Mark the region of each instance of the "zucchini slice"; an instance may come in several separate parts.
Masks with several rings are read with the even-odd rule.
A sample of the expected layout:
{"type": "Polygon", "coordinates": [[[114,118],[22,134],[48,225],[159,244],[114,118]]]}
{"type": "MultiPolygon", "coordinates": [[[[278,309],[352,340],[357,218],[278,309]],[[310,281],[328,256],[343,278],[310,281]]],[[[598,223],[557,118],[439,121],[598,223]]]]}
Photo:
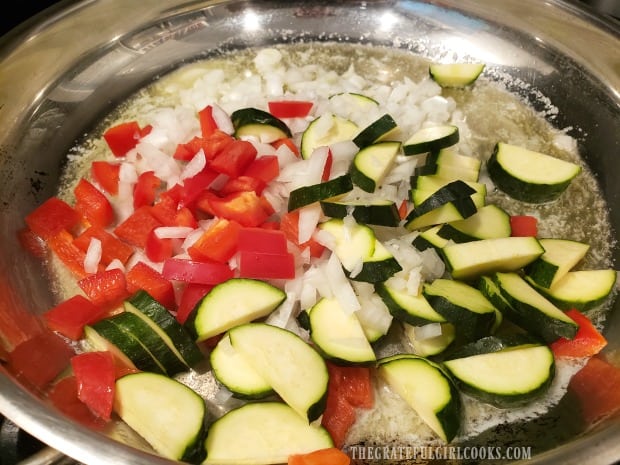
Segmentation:
{"type": "Polygon", "coordinates": [[[507,343],[493,336],[480,340],[462,349],[469,354],[461,356],[456,354],[443,363],[455,380],[460,389],[478,399],[501,408],[517,406],[534,400],[547,391],[555,375],[555,363],[553,354],[548,346],[539,342],[524,342],[520,344],[515,340],[507,343]]]}
{"type": "Polygon", "coordinates": [[[481,160],[472,156],[463,155],[458,153],[453,148],[446,148],[438,151],[431,152],[426,156],[425,165],[435,164],[433,165],[447,166],[465,170],[471,170],[476,172],[480,171],[482,164],[481,160]]]}
{"type": "Polygon", "coordinates": [[[451,125],[443,125],[424,128],[419,130],[403,143],[403,150],[405,155],[415,155],[439,150],[456,144],[459,140],[459,131],[457,126],[451,125]]]}
{"type": "Polygon", "coordinates": [[[588,244],[576,241],[563,239],[550,238],[539,240],[545,251],[543,255],[526,267],[525,271],[529,278],[540,287],[549,288],[556,283],[584,258],[589,248],[588,244]]]}
{"type": "Polygon", "coordinates": [[[362,148],[355,156],[349,168],[349,174],[353,183],[365,191],[372,193],[378,187],[392,167],[400,148],[400,142],[387,141],[385,142],[379,142],[362,148]]]}
{"type": "Polygon", "coordinates": [[[254,108],[244,108],[234,111],[231,115],[232,124],[235,130],[234,134],[236,138],[253,138],[263,143],[270,143],[279,139],[292,137],[292,133],[288,127],[284,122],[265,111],[254,108]]]}
{"type": "Polygon", "coordinates": [[[375,144],[390,137],[398,128],[396,121],[389,114],[385,114],[362,130],[358,135],[353,138],[353,142],[360,148],[375,144]]]}
{"type": "Polygon", "coordinates": [[[288,211],[292,211],[315,202],[339,196],[353,190],[353,185],[352,180],[349,174],[346,174],[321,183],[308,186],[302,186],[290,192],[288,203],[288,211]]]}
{"type": "Polygon", "coordinates": [[[438,365],[424,358],[410,354],[401,354],[379,360],[378,373],[396,393],[400,395],[420,416],[423,421],[444,441],[449,442],[454,438],[460,429],[461,421],[461,404],[459,394],[453,382],[447,373],[438,365]]]}
{"type": "Polygon", "coordinates": [[[352,364],[373,364],[376,360],[376,356],[355,313],[346,314],[336,299],[328,298],[323,298],[308,310],[310,331],[310,337],[321,353],[327,358],[337,363],[352,364]]]}
{"type": "Polygon", "coordinates": [[[328,373],[325,361],[317,351],[298,336],[290,331],[263,323],[248,323],[229,330],[229,337],[233,348],[240,354],[289,406],[293,408],[305,422],[316,420],[324,411],[327,393],[328,373]]]}
{"type": "Polygon", "coordinates": [[[266,282],[248,278],[232,278],[213,287],[198,303],[188,317],[185,326],[197,341],[202,341],[214,336],[221,334],[238,325],[266,316],[278,307],[286,298],[284,291],[266,282]]]}
{"type": "Polygon", "coordinates": [[[410,213],[411,218],[419,217],[450,202],[454,203],[462,199],[467,199],[478,191],[463,181],[458,180],[450,182],[433,192],[425,191],[418,189],[412,189],[411,194],[411,200],[416,208],[410,213]]]}
{"type": "Polygon", "coordinates": [[[591,270],[571,271],[566,274],[548,289],[539,286],[526,276],[527,280],[536,287],[537,290],[558,307],[563,310],[568,310],[574,308],[583,311],[589,310],[603,303],[615,289],[617,277],[617,272],[612,269],[600,269],[598,270],[591,270]]]}
{"type": "Polygon", "coordinates": [[[448,245],[441,250],[445,263],[453,278],[467,280],[474,279],[482,275],[492,273],[496,271],[515,271],[520,269],[532,262],[545,252],[538,239],[531,237],[507,237],[505,238],[495,238],[448,245]]]}
{"type": "Polygon", "coordinates": [[[449,64],[439,63],[434,63],[429,66],[429,75],[434,81],[442,87],[462,88],[473,84],[481,74],[485,68],[485,64],[481,63],[453,63],[449,64]]]}
{"type": "Polygon", "coordinates": [[[470,182],[477,182],[479,177],[479,171],[475,169],[465,168],[442,164],[425,164],[414,169],[413,177],[426,176],[435,176],[448,181],[460,180],[470,182]]]}
{"type": "Polygon", "coordinates": [[[578,329],[578,324],[531,286],[518,274],[514,273],[496,273],[493,278],[502,295],[510,305],[509,309],[506,313],[506,317],[529,332],[542,338],[545,342],[550,343],[561,337],[568,339],[573,339],[578,329]]]}
{"type": "Polygon", "coordinates": [[[142,372],[126,375],[116,380],[114,410],[124,422],[139,434],[161,455],[170,459],[198,463],[204,459],[204,443],[206,407],[204,400],[194,391],[180,382],[166,376],[152,373],[142,372]]]}
{"type": "Polygon", "coordinates": [[[450,323],[431,323],[431,325],[439,325],[441,333],[435,336],[421,339],[419,337],[416,333],[420,331],[418,326],[414,326],[407,324],[403,324],[404,333],[414,349],[414,353],[422,357],[430,357],[444,352],[456,339],[456,332],[454,326],[450,323]]]}
{"type": "Polygon", "coordinates": [[[160,336],[177,356],[189,367],[193,367],[198,363],[204,359],[204,355],[185,328],[178,322],[166,308],[145,291],[140,290],[123,303],[125,311],[133,313],[140,317],[152,327],[160,336]]]}
{"type": "Polygon", "coordinates": [[[434,310],[427,300],[422,294],[416,295],[412,295],[406,292],[395,290],[385,283],[377,283],[375,286],[376,293],[380,296],[394,318],[414,326],[420,326],[437,322],[441,323],[446,321],[445,317],[434,310]]]}
{"type": "Polygon", "coordinates": [[[352,140],[357,134],[359,130],[358,126],[350,120],[335,115],[325,114],[314,120],[310,123],[302,135],[300,146],[300,153],[302,158],[306,159],[310,158],[315,149],[324,146],[329,146],[339,142],[352,140]]]}
{"type": "Polygon", "coordinates": [[[395,227],[399,225],[400,221],[400,216],[396,204],[392,201],[379,199],[375,199],[366,201],[362,200],[356,201],[348,201],[333,199],[327,199],[320,202],[321,208],[324,214],[329,217],[336,218],[344,218],[350,213],[358,223],[370,225],[375,225],[395,227]]]}
{"type": "Polygon", "coordinates": [[[225,335],[210,353],[210,362],[215,378],[238,398],[252,400],[264,398],[274,393],[273,389],[267,381],[257,373],[255,369],[233,348],[228,335],[225,335]]]}
{"type": "Polygon", "coordinates": [[[382,282],[386,280],[396,273],[403,269],[390,251],[376,238],[373,253],[368,259],[363,260],[361,269],[357,274],[349,273],[348,277],[352,280],[373,283],[382,282]]]}
{"type": "Polygon", "coordinates": [[[555,200],[564,192],[571,182],[581,171],[581,166],[545,154],[501,142],[496,145],[493,153],[487,163],[489,175],[497,187],[509,196],[517,200],[530,203],[542,203],[555,200]]]}
{"type": "Polygon", "coordinates": [[[455,326],[457,334],[463,339],[468,341],[475,340],[490,334],[496,322],[496,307],[477,289],[463,282],[440,278],[423,285],[423,295],[434,310],[455,326]]]}
{"type": "Polygon", "coordinates": [[[491,276],[481,276],[477,283],[477,287],[482,293],[494,306],[497,309],[503,314],[509,313],[510,311],[514,311],[509,303],[502,294],[500,289],[491,276]]]}
{"type": "Polygon", "coordinates": [[[416,248],[421,251],[431,248],[435,249],[437,252],[448,244],[450,243],[450,241],[438,235],[439,230],[441,229],[442,225],[437,225],[429,228],[421,232],[416,236],[412,242],[412,245],[416,248]]]}
{"type": "Polygon", "coordinates": [[[287,463],[288,458],[295,454],[306,454],[314,451],[333,447],[333,442],[327,430],[323,427],[310,424],[302,418],[290,407],[280,402],[260,402],[250,403],[230,411],[210,425],[205,443],[207,455],[204,465],[224,465],[241,464],[266,465],[287,463]]]}
{"type": "Polygon", "coordinates": [[[437,235],[447,240],[451,240],[457,243],[467,242],[475,240],[498,238],[511,236],[510,216],[506,211],[499,207],[494,205],[486,205],[478,209],[476,213],[465,219],[448,223],[444,225],[437,231],[437,235]]]}

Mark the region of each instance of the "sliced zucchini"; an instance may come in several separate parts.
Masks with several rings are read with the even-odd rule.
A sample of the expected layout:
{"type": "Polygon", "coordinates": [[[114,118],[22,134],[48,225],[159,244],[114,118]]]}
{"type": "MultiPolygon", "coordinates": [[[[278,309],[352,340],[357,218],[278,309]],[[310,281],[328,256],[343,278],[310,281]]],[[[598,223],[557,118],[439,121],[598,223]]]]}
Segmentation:
{"type": "Polygon", "coordinates": [[[193,367],[198,363],[204,359],[204,355],[185,328],[178,322],[166,308],[145,291],[139,289],[131,298],[124,302],[124,307],[125,311],[133,313],[144,319],[161,337],[168,345],[175,354],[189,367],[193,367]]]}
{"type": "Polygon", "coordinates": [[[326,358],[337,363],[370,364],[376,362],[376,356],[355,313],[346,314],[336,299],[328,298],[323,298],[308,310],[310,331],[311,338],[315,345],[326,358]]]}
{"type": "Polygon", "coordinates": [[[349,174],[346,174],[327,181],[308,186],[303,186],[291,191],[288,202],[288,211],[292,211],[315,202],[339,196],[353,190],[353,185],[352,180],[349,174]]]}
{"type": "Polygon", "coordinates": [[[379,199],[375,199],[366,201],[345,201],[334,199],[328,199],[320,202],[321,207],[324,214],[329,217],[336,218],[344,218],[350,213],[358,223],[370,225],[375,225],[397,227],[400,222],[400,216],[396,204],[392,201],[379,199]]]}
{"type": "Polygon", "coordinates": [[[381,183],[394,164],[397,155],[400,149],[400,142],[387,141],[372,144],[361,149],[355,156],[349,170],[349,174],[353,183],[366,192],[373,192],[381,183]]]}
{"type": "Polygon", "coordinates": [[[451,125],[443,125],[424,128],[419,130],[403,143],[403,150],[405,155],[414,155],[428,152],[437,151],[456,144],[459,140],[459,131],[457,126],[451,125]]]}
{"type": "Polygon", "coordinates": [[[471,355],[461,356],[456,355],[452,358],[443,362],[455,380],[460,389],[481,400],[501,408],[518,406],[535,400],[547,391],[553,380],[555,373],[555,365],[553,353],[547,345],[537,342],[526,342],[516,345],[513,340],[507,344],[495,337],[489,337],[474,343],[470,346],[463,349],[471,355]]]}
{"type": "Polygon", "coordinates": [[[254,108],[243,108],[235,111],[231,114],[231,118],[235,131],[234,135],[239,139],[249,137],[254,138],[264,143],[270,143],[279,139],[292,137],[292,133],[288,127],[284,122],[265,111],[254,108]]]}
{"type": "Polygon", "coordinates": [[[424,358],[410,354],[400,354],[379,360],[378,373],[388,384],[399,395],[419,414],[421,418],[442,440],[449,442],[457,435],[461,424],[461,406],[459,394],[453,382],[447,373],[438,365],[424,358]]]}
{"type": "Polygon", "coordinates": [[[541,203],[555,200],[564,192],[571,182],[581,171],[581,167],[576,164],[553,157],[545,154],[520,147],[500,142],[496,146],[493,153],[487,163],[488,172],[492,180],[499,189],[514,199],[531,203],[541,203]]]}
{"type": "Polygon", "coordinates": [[[421,251],[425,250],[429,248],[433,248],[438,251],[450,243],[450,241],[438,235],[439,230],[441,229],[442,225],[436,225],[424,231],[420,232],[420,234],[416,236],[412,242],[412,245],[417,249],[421,251]]]}
{"type": "Polygon", "coordinates": [[[459,191],[460,187],[466,186],[474,191],[469,196],[474,204],[478,208],[484,206],[486,194],[486,184],[471,182],[466,182],[459,180],[452,181],[436,190],[430,190],[415,188],[410,191],[410,197],[412,202],[416,208],[421,206],[426,201],[436,196],[436,194],[443,192],[444,196],[447,197],[446,192],[451,192],[454,198],[451,202],[456,202],[460,200],[469,197],[465,194],[465,190],[462,191],[462,196],[459,191]]]}
{"type": "Polygon", "coordinates": [[[431,337],[423,338],[419,337],[420,327],[407,324],[403,325],[405,335],[413,347],[415,354],[424,357],[430,357],[444,352],[456,339],[456,333],[454,325],[450,323],[431,323],[431,325],[439,325],[440,329],[440,334],[431,337]]]}
{"type": "Polygon", "coordinates": [[[388,308],[391,314],[397,319],[414,326],[420,326],[437,322],[441,323],[446,321],[445,317],[434,310],[427,300],[422,294],[414,295],[391,288],[387,283],[377,283],[375,286],[376,293],[380,296],[388,308]]]}
{"type": "Polygon", "coordinates": [[[548,289],[539,286],[526,276],[527,280],[536,287],[537,290],[558,307],[563,310],[568,310],[574,308],[583,311],[589,310],[603,303],[615,289],[617,277],[617,272],[612,269],[601,269],[597,270],[592,270],[570,271],[548,289]]]}
{"type": "Polygon", "coordinates": [[[379,102],[372,98],[366,95],[354,92],[343,92],[334,94],[329,97],[329,101],[333,108],[350,108],[356,111],[366,113],[376,110],[379,106],[379,102]]]}
{"type": "Polygon", "coordinates": [[[286,298],[285,292],[278,288],[264,281],[246,278],[232,278],[213,287],[198,303],[192,311],[186,321],[185,326],[197,341],[202,341],[214,336],[221,334],[238,325],[266,316],[278,307],[286,298]]]}
{"type": "Polygon", "coordinates": [[[169,377],[152,373],[141,372],[126,375],[116,380],[114,410],[124,422],[139,434],[159,453],[166,458],[194,463],[200,463],[204,458],[204,443],[206,407],[202,397],[185,385],[169,377]]]}
{"type": "Polygon", "coordinates": [[[451,182],[459,180],[463,182],[478,192],[485,192],[487,188],[482,188],[483,184],[479,183],[476,181],[469,181],[464,179],[459,175],[452,177],[454,178],[441,176],[434,174],[428,175],[413,175],[410,179],[411,189],[418,189],[422,191],[429,191],[433,192],[450,183],[451,182]]]}
{"type": "Polygon", "coordinates": [[[494,280],[492,276],[481,276],[478,280],[477,287],[482,293],[494,306],[497,309],[504,314],[514,311],[511,307],[510,303],[503,296],[500,289],[494,280]]]}
{"type": "Polygon", "coordinates": [[[506,314],[507,318],[529,332],[542,338],[545,342],[550,343],[561,337],[568,339],[573,339],[578,329],[577,323],[525,281],[518,273],[496,273],[493,278],[503,296],[510,305],[509,310],[506,314]]]}
{"type": "Polygon", "coordinates": [[[477,192],[476,190],[463,181],[457,180],[449,183],[432,192],[422,191],[419,189],[413,189],[411,192],[411,199],[415,207],[408,217],[412,218],[419,217],[450,202],[454,203],[462,199],[471,199],[471,196],[477,192]]]}
{"type": "Polygon", "coordinates": [[[225,335],[210,353],[210,362],[215,378],[238,398],[251,400],[264,398],[274,393],[273,389],[267,381],[257,373],[255,369],[233,348],[228,335],[225,335]]]}
{"type": "Polygon", "coordinates": [[[404,227],[410,231],[422,229],[445,223],[464,219],[474,214],[477,210],[477,203],[484,202],[483,197],[478,194],[474,194],[473,196],[464,198],[451,202],[445,204],[420,216],[416,217],[410,213],[407,217],[404,227]],[[477,201],[473,200],[478,197],[477,201]]]}
{"type": "Polygon", "coordinates": [[[448,245],[441,250],[445,263],[453,278],[467,280],[474,279],[482,275],[492,273],[496,271],[515,271],[520,269],[532,262],[545,252],[537,238],[531,237],[507,237],[501,238],[486,239],[475,241],[448,245]]]}
{"type": "Polygon", "coordinates": [[[457,333],[464,340],[471,341],[489,335],[496,322],[496,310],[492,303],[477,289],[463,282],[446,279],[437,279],[430,283],[424,283],[423,288],[423,294],[433,309],[454,325],[457,333]]]}
{"type": "Polygon", "coordinates": [[[460,180],[468,182],[477,182],[479,178],[479,171],[475,169],[465,168],[450,165],[440,164],[425,164],[414,169],[413,178],[424,176],[434,176],[449,181],[460,180]]]}
{"type": "Polygon", "coordinates": [[[207,455],[204,465],[227,465],[240,464],[267,465],[287,463],[289,456],[297,454],[306,454],[314,451],[333,447],[333,441],[325,428],[309,423],[302,418],[290,407],[280,402],[260,402],[250,403],[230,411],[210,425],[205,443],[207,455]]]}
{"type": "Polygon", "coordinates": [[[327,367],[324,360],[318,352],[297,335],[287,330],[262,323],[249,323],[235,327],[229,331],[229,337],[233,348],[240,354],[289,406],[293,408],[306,422],[315,420],[322,414],[325,407],[328,379],[327,367]]]}
{"type": "Polygon", "coordinates": [[[478,209],[476,213],[465,219],[448,223],[444,225],[437,231],[437,235],[447,240],[451,240],[457,243],[467,242],[476,240],[507,237],[511,237],[511,231],[510,216],[506,211],[499,207],[494,205],[486,205],[478,209]]]}
{"type": "Polygon", "coordinates": [[[339,142],[352,140],[357,134],[359,130],[358,126],[351,121],[335,115],[325,114],[310,123],[302,135],[300,146],[300,151],[302,158],[307,159],[311,156],[315,149],[324,146],[329,146],[339,142]]]}
{"type": "Polygon", "coordinates": [[[453,63],[449,64],[439,63],[434,63],[429,66],[429,74],[433,80],[442,87],[447,87],[462,88],[473,84],[478,78],[485,68],[485,64],[481,63],[453,63]]]}
{"type": "Polygon", "coordinates": [[[398,128],[396,121],[389,114],[385,114],[362,130],[353,140],[353,141],[360,149],[384,140],[391,136],[398,128]]]}
{"type": "Polygon", "coordinates": [[[550,238],[539,240],[545,251],[543,255],[526,267],[525,271],[529,278],[540,287],[549,288],[556,283],[584,258],[589,248],[588,244],[576,241],[563,239],[550,238]]]}
{"type": "Polygon", "coordinates": [[[103,319],[91,325],[85,326],[84,330],[86,339],[90,345],[98,350],[110,350],[127,366],[133,366],[145,372],[150,372],[162,374],[166,373],[165,369],[157,359],[132,335],[108,319],[103,319]],[[125,363],[128,361],[132,363],[125,363]]]}
{"type": "Polygon", "coordinates": [[[376,238],[375,242],[373,254],[362,262],[361,270],[356,274],[350,273],[349,278],[355,281],[359,281],[371,283],[383,282],[396,273],[403,269],[390,251],[376,238]]]}
{"type": "Polygon", "coordinates": [[[425,161],[425,165],[433,164],[437,165],[446,166],[479,172],[481,168],[482,163],[480,159],[470,156],[460,154],[451,148],[447,148],[429,153],[426,157],[425,161]]]}

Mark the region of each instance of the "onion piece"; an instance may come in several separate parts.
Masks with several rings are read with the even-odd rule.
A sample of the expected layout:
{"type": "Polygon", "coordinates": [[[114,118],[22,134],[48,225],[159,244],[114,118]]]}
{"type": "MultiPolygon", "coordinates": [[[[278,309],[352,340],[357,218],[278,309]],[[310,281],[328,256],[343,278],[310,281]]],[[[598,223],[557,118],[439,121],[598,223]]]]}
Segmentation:
{"type": "Polygon", "coordinates": [[[442,328],[441,323],[431,323],[421,326],[414,326],[414,331],[415,339],[420,341],[428,339],[435,337],[441,336],[442,332],[442,328]]]}
{"type": "Polygon", "coordinates": [[[200,173],[206,166],[207,161],[203,149],[200,149],[194,156],[186,165],[180,175],[180,180],[191,178],[200,173]]]}
{"type": "Polygon", "coordinates": [[[345,314],[350,314],[360,309],[361,306],[354,291],[350,282],[343,272],[342,264],[333,252],[327,262],[325,268],[326,276],[333,294],[338,301],[345,314]]]}
{"type": "Polygon", "coordinates": [[[83,264],[85,272],[90,274],[98,272],[98,267],[100,263],[102,255],[102,244],[100,240],[94,237],[91,237],[88,248],[86,252],[83,264]]]}
{"type": "Polygon", "coordinates": [[[322,214],[320,203],[316,202],[315,203],[305,206],[299,209],[298,232],[298,243],[302,244],[310,240],[315,231],[322,214]]]}
{"type": "Polygon", "coordinates": [[[212,108],[212,115],[213,119],[217,126],[219,130],[225,133],[230,135],[234,133],[235,129],[230,117],[228,113],[222,109],[219,105],[215,104],[211,104],[212,108]]]}
{"type": "Polygon", "coordinates": [[[184,239],[195,230],[191,227],[174,226],[164,226],[155,228],[154,232],[156,236],[160,239],[184,239]]]}

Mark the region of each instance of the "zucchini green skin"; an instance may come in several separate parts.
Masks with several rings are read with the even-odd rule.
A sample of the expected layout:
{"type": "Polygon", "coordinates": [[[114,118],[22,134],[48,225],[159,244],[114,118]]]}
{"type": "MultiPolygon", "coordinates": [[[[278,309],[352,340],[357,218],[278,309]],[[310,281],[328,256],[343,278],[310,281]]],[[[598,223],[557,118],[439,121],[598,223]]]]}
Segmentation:
{"type": "Polygon", "coordinates": [[[292,137],[292,133],[288,127],[284,122],[265,111],[255,108],[244,108],[234,111],[231,115],[232,123],[237,137],[247,135],[244,131],[244,128],[255,126],[263,126],[273,128],[281,133],[283,137],[292,137]]]}
{"type": "Polygon", "coordinates": [[[398,262],[392,255],[378,260],[374,260],[364,261],[360,272],[352,277],[350,271],[344,270],[345,273],[351,280],[372,283],[382,282],[386,280],[396,273],[402,270],[402,268],[398,262]]]}
{"type": "Polygon", "coordinates": [[[491,276],[480,276],[477,282],[477,287],[488,300],[503,314],[514,312],[509,302],[505,299],[496,283],[491,276]]]}
{"type": "Polygon", "coordinates": [[[456,144],[459,140],[459,131],[457,126],[448,125],[443,126],[424,128],[418,131],[403,143],[403,151],[405,155],[415,155],[440,150],[456,144]]]}
{"type": "MultiPolygon", "coordinates": [[[[512,150],[518,150],[522,153],[536,153],[521,148],[502,143],[498,143],[487,163],[488,172],[492,180],[499,189],[514,199],[529,203],[543,203],[555,200],[566,190],[574,178],[580,172],[580,168],[576,164],[574,172],[563,179],[547,183],[537,180],[533,172],[531,180],[520,179],[525,175],[511,173],[505,163],[501,158],[501,151],[512,150]]],[[[543,157],[547,157],[555,163],[569,163],[543,154],[536,154],[543,157]]]]}
{"type": "Polygon", "coordinates": [[[327,216],[334,218],[345,218],[350,212],[358,223],[394,227],[398,226],[400,222],[400,218],[398,209],[395,203],[390,201],[362,204],[358,204],[343,202],[336,200],[325,200],[320,202],[323,213],[327,216]]]}
{"type": "Polygon", "coordinates": [[[470,196],[477,192],[463,181],[453,181],[440,188],[414,208],[407,217],[408,222],[442,206],[451,202],[464,217],[470,216],[476,212],[477,208],[470,196]]]}
{"type": "Polygon", "coordinates": [[[399,292],[392,289],[383,282],[375,283],[375,291],[382,299],[388,308],[391,314],[397,319],[413,326],[421,326],[432,323],[439,322],[441,323],[446,321],[445,317],[435,311],[423,295],[417,296],[409,296],[408,294],[399,292]]]}
{"type": "Polygon", "coordinates": [[[421,251],[431,248],[435,249],[439,253],[442,248],[446,246],[450,241],[438,235],[438,231],[441,229],[442,225],[438,225],[430,228],[426,230],[421,232],[418,236],[416,236],[412,242],[412,245],[416,248],[421,251]]]}
{"type": "Polygon", "coordinates": [[[291,191],[288,202],[288,212],[292,211],[315,202],[331,198],[347,193],[353,189],[353,183],[350,175],[346,174],[324,182],[308,186],[303,186],[291,191]]]}
{"type": "Polygon", "coordinates": [[[390,134],[397,128],[397,124],[391,115],[385,114],[362,130],[357,136],[353,138],[353,141],[360,149],[378,142],[382,140],[390,134]]]}

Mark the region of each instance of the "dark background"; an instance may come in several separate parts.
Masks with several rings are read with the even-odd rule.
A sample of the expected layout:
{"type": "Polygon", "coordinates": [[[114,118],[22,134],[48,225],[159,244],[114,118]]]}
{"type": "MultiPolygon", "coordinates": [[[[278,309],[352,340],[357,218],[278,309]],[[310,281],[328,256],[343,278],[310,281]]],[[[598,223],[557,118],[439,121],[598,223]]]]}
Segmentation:
{"type": "Polygon", "coordinates": [[[0,36],[5,34],[14,27],[46,8],[55,4],[60,3],[59,0],[22,0],[12,5],[12,6],[9,12],[5,5],[0,16],[0,36]]]}

